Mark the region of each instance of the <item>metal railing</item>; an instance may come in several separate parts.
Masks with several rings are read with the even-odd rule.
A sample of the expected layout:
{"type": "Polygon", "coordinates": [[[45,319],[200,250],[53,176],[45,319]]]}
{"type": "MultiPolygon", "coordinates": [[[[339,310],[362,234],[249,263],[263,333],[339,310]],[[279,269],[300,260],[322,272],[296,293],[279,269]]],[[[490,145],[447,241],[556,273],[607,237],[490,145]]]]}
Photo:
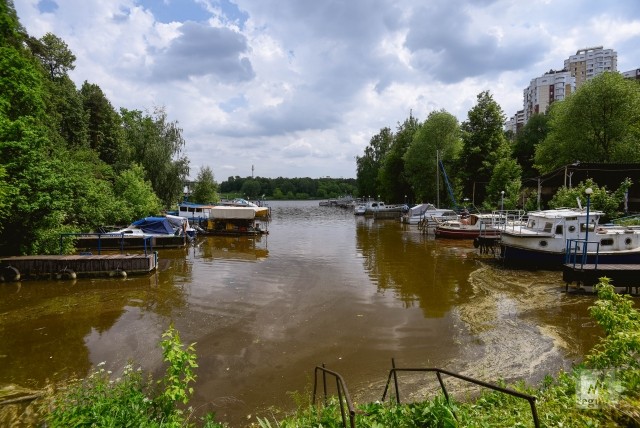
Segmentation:
{"type": "Polygon", "coordinates": [[[599,252],[600,248],[600,241],[587,241],[584,239],[567,239],[565,253],[565,264],[571,264],[575,268],[577,264],[582,269],[588,262],[588,255],[589,257],[588,249],[590,244],[595,246],[595,254],[593,254],[593,260],[594,268],[597,269],[598,265],[599,252]]]}
{"type": "MultiPolygon", "coordinates": [[[[124,251],[125,233],[63,233],[60,236],[60,245],[59,254],[62,255],[63,253],[63,242],[65,237],[87,237],[98,236],[98,243],[97,248],[98,254],[101,254],[102,248],[102,237],[106,236],[111,238],[118,237],[120,238],[120,252],[123,253],[124,251]]],[[[152,243],[152,236],[136,236],[136,238],[140,238],[143,240],[144,254],[146,255],[153,250],[152,243]]]]}
{"type": "Polygon", "coordinates": [[[318,384],[318,375],[320,371],[322,373],[322,377],[324,397],[324,404],[327,405],[327,400],[328,396],[327,389],[327,374],[335,379],[343,426],[346,427],[345,403],[347,407],[349,418],[350,427],[355,428],[355,419],[356,411],[347,389],[346,384],[340,374],[325,368],[324,364],[321,366],[316,366],[314,372],[314,389],[312,403],[316,403],[316,395],[318,384]]]}
{"type": "Polygon", "coordinates": [[[399,372],[435,372],[442,391],[447,402],[450,403],[449,395],[442,378],[442,374],[446,375],[483,387],[519,398],[523,399],[529,402],[535,427],[539,428],[540,425],[535,403],[536,397],[510,389],[491,384],[486,382],[471,378],[460,374],[437,368],[399,368],[395,367],[395,362],[392,358],[392,369],[390,370],[388,378],[382,398],[383,402],[387,394],[392,377],[394,381],[396,403],[400,405],[400,398],[397,374],[399,372]]]}

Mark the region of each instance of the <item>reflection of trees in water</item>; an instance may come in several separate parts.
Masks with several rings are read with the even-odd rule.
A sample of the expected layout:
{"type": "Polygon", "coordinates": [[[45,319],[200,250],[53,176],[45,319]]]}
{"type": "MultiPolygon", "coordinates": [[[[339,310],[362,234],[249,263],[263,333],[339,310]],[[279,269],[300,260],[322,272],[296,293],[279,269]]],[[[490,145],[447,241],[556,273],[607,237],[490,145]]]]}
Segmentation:
{"type": "Polygon", "coordinates": [[[141,276],[133,276],[126,279],[83,279],[72,282],[62,281],[29,281],[0,287],[0,384],[17,384],[34,388],[39,388],[50,382],[56,382],[71,377],[82,377],[88,374],[91,364],[85,340],[92,333],[103,333],[109,331],[129,308],[135,307],[167,317],[177,308],[185,306],[186,299],[182,288],[175,286],[177,276],[187,276],[188,270],[182,262],[174,260],[167,262],[171,267],[162,272],[141,276]]]}
{"type": "Polygon", "coordinates": [[[418,304],[423,310],[426,317],[442,317],[460,299],[464,298],[470,294],[468,279],[469,275],[475,264],[468,254],[473,252],[471,242],[436,240],[415,230],[404,230],[397,221],[359,221],[356,228],[357,248],[362,252],[365,266],[370,276],[378,283],[378,291],[392,290],[407,308],[418,304]]]}
{"type": "Polygon", "coordinates": [[[204,259],[228,259],[259,260],[268,257],[267,240],[267,236],[208,236],[201,239],[195,249],[195,254],[204,259]]]}

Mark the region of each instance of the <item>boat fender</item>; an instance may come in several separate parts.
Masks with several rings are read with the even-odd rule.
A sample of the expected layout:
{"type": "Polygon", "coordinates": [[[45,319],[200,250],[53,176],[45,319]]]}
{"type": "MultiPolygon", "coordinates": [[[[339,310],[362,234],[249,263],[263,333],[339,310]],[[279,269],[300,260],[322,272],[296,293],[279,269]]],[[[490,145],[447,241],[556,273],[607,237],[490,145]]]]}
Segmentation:
{"type": "Polygon", "coordinates": [[[60,270],[56,276],[57,279],[68,280],[75,280],[77,277],[76,273],[72,270],[67,268],[60,270]]]}
{"type": "Polygon", "coordinates": [[[19,281],[20,279],[20,273],[18,269],[12,266],[6,266],[1,269],[0,275],[2,281],[11,282],[19,281]]]}
{"type": "Polygon", "coordinates": [[[480,240],[477,236],[475,239],[474,237],[473,244],[474,248],[476,248],[476,249],[480,247],[480,240]]]}

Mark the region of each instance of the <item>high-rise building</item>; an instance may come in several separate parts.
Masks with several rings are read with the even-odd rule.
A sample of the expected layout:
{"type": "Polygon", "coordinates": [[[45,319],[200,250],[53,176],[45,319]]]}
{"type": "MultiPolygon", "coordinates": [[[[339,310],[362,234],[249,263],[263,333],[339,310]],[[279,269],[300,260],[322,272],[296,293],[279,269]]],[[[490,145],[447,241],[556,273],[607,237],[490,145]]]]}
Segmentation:
{"type": "Polygon", "coordinates": [[[623,72],[622,73],[623,77],[627,79],[638,80],[640,80],[640,68],[636,69],[634,69],[629,71],[623,72]]]}
{"type": "Polygon", "coordinates": [[[562,100],[576,90],[576,80],[569,71],[565,70],[555,71],[551,70],[542,76],[531,80],[530,85],[523,91],[524,99],[524,124],[535,114],[545,113],[550,105],[555,101],[562,100]]]}
{"type": "Polygon", "coordinates": [[[606,71],[617,71],[617,52],[612,49],[604,49],[600,46],[581,49],[564,61],[564,68],[572,73],[570,74],[575,77],[577,89],[586,81],[606,71]]]}

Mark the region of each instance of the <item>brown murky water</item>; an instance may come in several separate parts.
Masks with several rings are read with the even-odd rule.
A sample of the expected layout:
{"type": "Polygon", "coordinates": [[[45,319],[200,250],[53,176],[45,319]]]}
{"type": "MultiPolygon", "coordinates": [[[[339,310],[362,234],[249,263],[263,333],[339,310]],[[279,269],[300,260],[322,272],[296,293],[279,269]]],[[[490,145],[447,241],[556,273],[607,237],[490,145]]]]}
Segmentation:
{"type": "Polygon", "coordinates": [[[269,234],[258,239],[207,237],[188,249],[160,251],[160,271],[142,278],[33,282],[0,285],[0,385],[13,384],[34,389],[75,376],[86,376],[100,361],[116,373],[130,360],[159,375],[162,371],[161,352],[158,345],[162,333],[172,321],[185,342],[195,342],[200,366],[192,404],[201,412],[215,411],[219,419],[241,427],[268,413],[268,406],[290,409],[296,406],[289,392],[310,390],[314,367],[323,363],[343,376],[356,402],[380,399],[393,356],[400,367],[441,367],[487,381],[523,379],[532,383],[577,361],[592,347],[601,331],[587,315],[594,296],[565,294],[560,272],[511,271],[479,259],[471,242],[436,240],[396,221],[372,221],[338,208],[319,207],[317,202],[273,202],[269,234]]]}

